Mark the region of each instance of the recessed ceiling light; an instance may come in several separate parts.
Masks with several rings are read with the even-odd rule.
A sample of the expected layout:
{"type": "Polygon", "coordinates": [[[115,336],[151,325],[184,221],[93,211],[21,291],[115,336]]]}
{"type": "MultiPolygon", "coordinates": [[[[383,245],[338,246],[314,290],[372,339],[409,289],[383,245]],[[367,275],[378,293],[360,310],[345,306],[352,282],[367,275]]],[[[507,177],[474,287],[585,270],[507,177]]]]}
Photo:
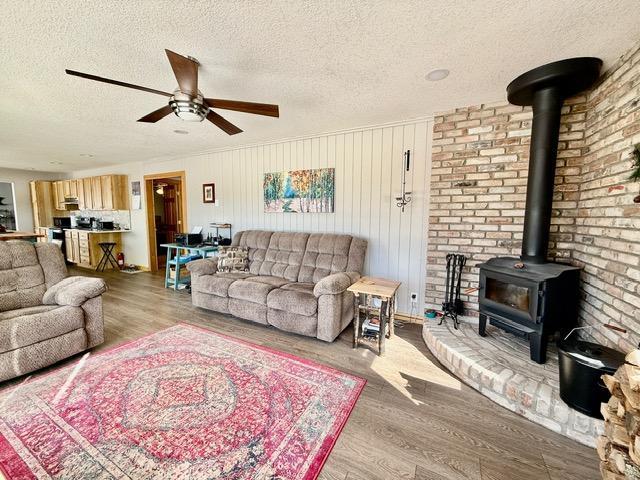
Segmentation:
{"type": "Polygon", "coordinates": [[[174,130],[174,133],[179,134],[180,134],[184,135],[189,133],[188,131],[184,130],[174,130]]]}
{"type": "Polygon", "coordinates": [[[437,81],[442,80],[448,76],[450,72],[449,70],[445,69],[436,69],[431,71],[426,75],[426,79],[430,81],[437,81]]]}

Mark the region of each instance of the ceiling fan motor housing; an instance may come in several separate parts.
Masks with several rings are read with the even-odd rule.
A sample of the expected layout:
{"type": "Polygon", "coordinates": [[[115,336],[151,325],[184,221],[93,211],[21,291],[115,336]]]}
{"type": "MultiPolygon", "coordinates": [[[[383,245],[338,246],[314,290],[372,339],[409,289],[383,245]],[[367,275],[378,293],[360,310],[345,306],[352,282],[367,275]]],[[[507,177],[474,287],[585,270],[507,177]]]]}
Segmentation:
{"type": "Polygon", "coordinates": [[[200,122],[205,119],[209,111],[209,107],[204,103],[204,98],[199,90],[196,97],[184,93],[178,89],[176,89],[170,98],[169,105],[177,116],[183,120],[194,122],[200,122]]]}

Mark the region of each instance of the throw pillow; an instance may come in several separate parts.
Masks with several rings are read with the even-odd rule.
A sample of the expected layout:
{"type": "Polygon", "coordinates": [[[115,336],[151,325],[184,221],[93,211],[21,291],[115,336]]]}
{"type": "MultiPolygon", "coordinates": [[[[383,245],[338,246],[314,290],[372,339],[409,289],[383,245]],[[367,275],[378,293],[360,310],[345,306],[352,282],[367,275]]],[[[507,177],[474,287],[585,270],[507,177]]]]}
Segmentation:
{"type": "Polygon", "coordinates": [[[230,246],[223,246],[218,248],[218,272],[244,272],[249,270],[248,247],[230,246]]]}

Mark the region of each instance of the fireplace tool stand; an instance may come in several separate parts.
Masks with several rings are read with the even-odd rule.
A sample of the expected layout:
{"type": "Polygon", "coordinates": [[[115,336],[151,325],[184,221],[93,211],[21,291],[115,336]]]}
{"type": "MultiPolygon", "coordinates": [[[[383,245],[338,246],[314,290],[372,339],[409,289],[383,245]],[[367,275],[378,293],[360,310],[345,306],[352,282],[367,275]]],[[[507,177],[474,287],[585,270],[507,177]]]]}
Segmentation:
{"type": "Polygon", "coordinates": [[[460,295],[462,270],[466,263],[466,256],[459,254],[447,254],[446,258],[447,264],[447,274],[445,288],[445,300],[442,305],[443,315],[438,325],[442,325],[444,320],[448,315],[453,320],[454,328],[457,329],[459,324],[458,316],[463,310],[460,295]]]}

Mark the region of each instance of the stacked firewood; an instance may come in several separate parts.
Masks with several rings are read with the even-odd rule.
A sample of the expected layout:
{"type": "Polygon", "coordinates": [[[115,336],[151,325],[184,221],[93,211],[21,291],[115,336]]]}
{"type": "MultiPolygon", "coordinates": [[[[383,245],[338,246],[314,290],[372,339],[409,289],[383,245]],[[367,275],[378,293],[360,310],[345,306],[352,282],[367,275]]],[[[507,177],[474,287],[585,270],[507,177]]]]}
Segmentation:
{"type": "Polygon", "coordinates": [[[608,403],[602,403],[601,412],[605,420],[604,434],[597,439],[597,450],[601,461],[600,468],[603,480],[622,480],[629,479],[640,480],[640,350],[635,350],[626,356],[626,363],[619,368],[614,375],[602,375],[603,381],[612,395],[608,403]]]}

